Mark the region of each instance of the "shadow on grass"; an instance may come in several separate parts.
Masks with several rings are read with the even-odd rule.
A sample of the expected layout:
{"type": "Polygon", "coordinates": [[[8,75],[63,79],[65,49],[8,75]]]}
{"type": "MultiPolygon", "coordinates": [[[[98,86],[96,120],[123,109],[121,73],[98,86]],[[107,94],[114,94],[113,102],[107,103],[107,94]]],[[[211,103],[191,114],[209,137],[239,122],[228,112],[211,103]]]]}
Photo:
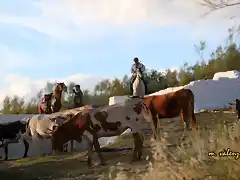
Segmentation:
{"type": "Polygon", "coordinates": [[[68,159],[70,160],[58,161],[54,161],[38,162],[34,164],[26,164],[18,166],[5,168],[2,170],[0,170],[0,179],[3,180],[13,180],[20,179],[24,180],[49,179],[63,178],[65,177],[72,178],[71,174],[74,174],[74,176],[79,175],[93,173],[93,169],[89,169],[85,160],[73,159],[68,159]]]}

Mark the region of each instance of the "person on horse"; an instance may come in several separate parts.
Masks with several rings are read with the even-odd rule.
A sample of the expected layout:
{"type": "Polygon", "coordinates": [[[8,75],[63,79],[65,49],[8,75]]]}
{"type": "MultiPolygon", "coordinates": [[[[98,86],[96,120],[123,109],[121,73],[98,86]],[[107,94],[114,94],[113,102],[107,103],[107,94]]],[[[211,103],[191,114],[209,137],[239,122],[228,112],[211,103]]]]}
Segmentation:
{"type": "MultiPolygon", "coordinates": [[[[133,60],[134,61],[134,65],[133,63],[131,70],[132,75],[130,83],[130,90],[132,94],[133,92],[133,88],[132,86],[134,81],[136,77],[136,73],[137,69],[140,71],[144,78],[145,67],[139,60],[136,56],[133,60]]],[[[147,92],[147,83],[145,79],[146,78],[141,79],[143,80],[145,87],[145,95],[147,92]]]]}
{"type": "Polygon", "coordinates": [[[73,88],[74,98],[74,108],[80,107],[83,106],[83,94],[80,88],[80,85],[77,84],[77,86],[76,84],[73,88]]]}

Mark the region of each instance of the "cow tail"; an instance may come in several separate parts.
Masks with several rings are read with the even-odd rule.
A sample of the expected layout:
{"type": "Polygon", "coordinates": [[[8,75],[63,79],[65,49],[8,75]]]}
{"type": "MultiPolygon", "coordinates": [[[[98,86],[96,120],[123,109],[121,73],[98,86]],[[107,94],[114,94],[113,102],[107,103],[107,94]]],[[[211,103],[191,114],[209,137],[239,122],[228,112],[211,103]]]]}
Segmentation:
{"type": "Polygon", "coordinates": [[[192,128],[196,129],[196,119],[194,111],[194,98],[195,100],[193,92],[191,92],[192,96],[190,97],[192,97],[190,102],[191,110],[191,116],[192,122],[191,120],[192,126],[192,128]]]}
{"type": "Polygon", "coordinates": [[[89,118],[88,116],[88,121],[89,129],[94,132],[95,130],[95,126],[92,121],[89,114],[88,113],[89,118]]]}
{"type": "Polygon", "coordinates": [[[26,127],[26,135],[30,136],[31,137],[32,136],[31,133],[29,124],[31,119],[30,118],[27,120],[26,127]]]}

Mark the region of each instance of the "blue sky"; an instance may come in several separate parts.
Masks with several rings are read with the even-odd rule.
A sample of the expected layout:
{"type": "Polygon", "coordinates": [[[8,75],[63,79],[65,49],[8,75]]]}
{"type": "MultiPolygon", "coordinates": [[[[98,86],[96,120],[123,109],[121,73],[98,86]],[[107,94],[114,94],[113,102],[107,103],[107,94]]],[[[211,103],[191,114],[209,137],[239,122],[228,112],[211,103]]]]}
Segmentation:
{"type": "Polygon", "coordinates": [[[184,1],[176,0],[171,5],[170,1],[144,0],[121,1],[113,0],[102,0],[98,1],[94,0],[58,0],[11,0],[11,1],[0,1],[0,53],[2,64],[0,76],[3,80],[0,92],[0,99],[7,94],[18,94],[21,96],[27,96],[36,92],[48,79],[55,80],[77,81],[84,88],[92,89],[94,85],[103,78],[108,77],[121,77],[125,74],[129,74],[133,57],[137,56],[145,64],[147,68],[153,68],[159,70],[170,68],[178,68],[185,62],[192,64],[196,62],[199,58],[194,49],[193,45],[199,43],[200,40],[206,40],[208,47],[206,54],[207,55],[218,45],[224,43],[227,33],[227,28],[231,26],[233,22],[225,19],[219,21],[220,15],[224,15],[226,12],[219,13],[210,17],[206,20],[198,17],[204,11],[192,1],[188,0],[184,1]]]}

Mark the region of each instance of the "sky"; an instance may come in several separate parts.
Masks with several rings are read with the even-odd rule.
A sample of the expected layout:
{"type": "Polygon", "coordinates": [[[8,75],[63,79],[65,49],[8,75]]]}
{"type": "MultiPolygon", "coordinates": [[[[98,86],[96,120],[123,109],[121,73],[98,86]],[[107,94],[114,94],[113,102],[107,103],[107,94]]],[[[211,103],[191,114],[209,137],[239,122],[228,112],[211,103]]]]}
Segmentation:
{"type": "Polygon", "coordinates": [[[227,17],[240,14],[235,7],[213,13],[205,18],[201,16],[207,11],[197,0],[20,0],[12,0],[10,1],[0,1],[0,82],[0,103],[6,95],[12,96],[17,95],[26,98],[33,97],[45,85],[46,81],[63,81],[67,83],[73,81],[80,84],[82,89],[93,90],[95,84],[106,78],[121,78],[126,74],[130,75],[130,69],[133,62],[133,58],[137,56],[147,68],[161,71],[167,68],[178,69],[185,62],[192,64],[199,60],[193,45],[198,44],[200,40],[207,40],[206,56],[220,44],[223,44],[226,38],[228,28],[239,23],[239,19],[231,19],[227,17]]]}

